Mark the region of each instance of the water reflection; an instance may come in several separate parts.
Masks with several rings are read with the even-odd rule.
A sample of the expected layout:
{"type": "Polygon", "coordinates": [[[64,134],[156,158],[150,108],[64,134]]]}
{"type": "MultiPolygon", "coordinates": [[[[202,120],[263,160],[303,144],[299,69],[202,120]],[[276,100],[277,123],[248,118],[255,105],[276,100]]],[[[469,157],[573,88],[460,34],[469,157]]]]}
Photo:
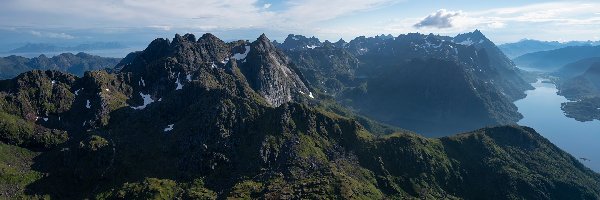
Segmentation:
{"type": "Polygon", "coordinates": [[[551,83],[543,83],[541,78],[536,83],[532,84],[536,89],[527,91],[527,97],[515,102],[521,114],[525,117],[517,123],[521,125],[528,126],[533,128],[560,148],[568,152],[577,158],[585,158],[590,161],[579,160],[585,165],[597,172],[600,172],[600,121],[582,122],[566,117],[560,107],[563,102],[569,101],[562,96],[556,94],[557,90],[555,85],[551,83]]]}

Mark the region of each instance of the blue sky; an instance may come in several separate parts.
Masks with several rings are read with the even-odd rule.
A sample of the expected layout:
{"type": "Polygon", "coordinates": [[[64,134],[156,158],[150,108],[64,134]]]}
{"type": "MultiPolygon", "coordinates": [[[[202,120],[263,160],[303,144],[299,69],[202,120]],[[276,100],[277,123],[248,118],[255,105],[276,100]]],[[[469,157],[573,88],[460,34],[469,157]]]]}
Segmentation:
{"type": "Polygon", "coordinates": [[[573,40],[600,40],[600,1],[563,1],[517,0],[485,1],[459,0],[451,1],[437,0],[265,0],[76,0],[2,0],[0,11],[0,45],[9,46],[27,42],[76,43],[95,41],[119,41],[138,44],[145,44],[157,37],[172,37],[174,33],[184,33],[189,32],[197,34],[211,32],[225,40],[242,39],[255,39],[259,34],[264,32],[272,39],[282,40],[288,33],[293,33],[333,40],[341,38],[348,40],[361,35],[391,34],[396,35],[409,32],[434,33],[445,35],[452,35],[479,29],[496,43],[514,42],[524,38],[564,41],[573,40]]]}

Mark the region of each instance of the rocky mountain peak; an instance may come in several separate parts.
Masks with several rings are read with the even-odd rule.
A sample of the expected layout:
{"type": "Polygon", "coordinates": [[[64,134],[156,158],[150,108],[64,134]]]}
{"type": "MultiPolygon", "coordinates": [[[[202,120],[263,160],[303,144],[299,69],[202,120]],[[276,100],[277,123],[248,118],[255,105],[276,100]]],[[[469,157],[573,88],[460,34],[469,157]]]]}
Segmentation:
{"type": "Polygon", "coordinates": [[[246,60],[241,68],[243,73],[248,81],[251,87],[267,100],[267,102],[274,106],[278,106],[284,103],[291,101],[304,95],[312,96],[306,85],[299,74],[299,71],[294,68],[285,54],[277,49],[263,33],[258,39],[250,44],[250,51],[247,56],[246,60]]]}
{"type": "Polygon", "coordinates": [[[210,33],[206,33],[204,34],[199,38],[198,42],[203,42],[201,41],[208,42],[214,42],[219,43],[223,42],[223,41],[214,35],[210,33]]]}
{"type": "Polygon", "coordinates": [[[302,35],[299,35],[289,34],[282,44],[277,47],[279,47],[285,50],[296,50],[309,49],[313,49],[317,47],[321,47],[323,45],[321,41],[317,38],[313,36],[309,38],[306,37],[302,35]]]}
{"type": "Polygon", "coordinates": [[[252,47],[253,46],[258,50],[268,50],[275,49],[274,45],[273,45],[268,37],[263,33],[257,39],[257,40],[252,43],[252,47]]]}
{"type": "Polygon", "coordinates": [[[474,46],[480,48],[484,47],[484,46],[488,47],[493,45],[495,48],[495,45],[480,31],[476,29],[475,31],[467,33],[464,33],[460,34],[453,38],[453,42],[464,45],[469,46],[473,45],[474,46]]]}
{"type": "Polygon", "coordinates": [[[325,40],[323,43],[323,47],[335,47],[335,45],[328,40],[325,40]]]}
{"type": "Polygon", "coordinates": [[[341,38],[336,42],[335,41],[334,46],[338,48],[344,48],[347,43],[346,41],[341,38]]]}
{"type": "Polygon", "coordinates": [[[151,58],[162,57],[169,53],[170,46],[171,42],[167,39],[161,38],[157,38],[151,42],[143,52],[144,53],[144,57],[151,58]]]}
{"type": "Polygon", "coordinates": [[[458,44],[475,47],[479,55],[485,55],[486,59],[485,59],[490,68],[495,71],[493,74],[488,72],[493,78],[497,84],[498,88],[512,100],[513,100],[525,97],[520,90],[524,89],[532,87],[521,78],[519,78],[519,70],[511,60],[491,41],[479,30],[472,31],[474,32],[460,34],[454,37],[452,41],[458,44]]]}

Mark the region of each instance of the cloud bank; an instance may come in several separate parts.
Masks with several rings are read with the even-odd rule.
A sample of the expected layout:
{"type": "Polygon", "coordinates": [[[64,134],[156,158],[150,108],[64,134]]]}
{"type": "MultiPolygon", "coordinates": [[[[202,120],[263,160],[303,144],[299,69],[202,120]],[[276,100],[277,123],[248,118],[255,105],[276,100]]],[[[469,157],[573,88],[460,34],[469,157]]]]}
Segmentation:
{"type": "Polygon", "coordinates": [[[45,32],[35,31],[31,30],[30,33],[31,34],[38,37],[50,38],[55,39],[74,39],[75,37],[71,35],[64,33],[45,32]]]}
{"type": "Polygon", "coordinates": [[[412,32],[434,33],[448,35],[480,29],[493,39],[508,40],[518,40],[524,37],[551,40],[600,38],[600,3],[592,0],[558,1],[547,3],[516,3],[511,7],[493,7],[494,3],[477,5],[470,9],[455,10],[455,3],[441,2],[438,7],[430,9],[422,6],[422,2],[402,0],[212,0],[76,0],[1,0],[0,13],[0,31],[12,37],[21,35],[39,39],[46,38],[78,39],[97,38],[101,35],[114,38],[132,35],[144,35],[148,38],[164,37],[176,32],[212,32],[233,39],[250,39],[265,32],[270,36],[283,37],[289,33],[314,35],[323,39],[337,40],[341,37],[348,39],[361,35],[396,34],[412,32]]]}

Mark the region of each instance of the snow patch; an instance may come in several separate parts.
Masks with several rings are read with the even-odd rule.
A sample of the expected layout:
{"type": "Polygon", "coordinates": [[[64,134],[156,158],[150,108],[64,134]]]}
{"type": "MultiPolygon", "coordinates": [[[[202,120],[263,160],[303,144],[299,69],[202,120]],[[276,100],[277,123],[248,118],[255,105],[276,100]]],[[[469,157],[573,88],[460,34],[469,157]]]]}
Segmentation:
{"type": "Polygon", "coordinates": [[[44,121],[48,121],[48,118],[43,118],[44,121]]]}
{"type": "Polygon", "coordinates": [[[319,46],[313,45],[307,45],[306,48],[313,49],[319,46]]]}
{"type": "MultiPolygon", "coordinates": [[[[179,74],[178,72],[176,82],[175,82],[177,85],[176,90],[181,90],[183,86],[180,82],[179,77],[180,72],[179,74]]],[[[214,63],[213,64],[214,66],[214,63]]]]}
{"type": "Polygon", "coordinates": [[[145,82],[143,78],[144,77],[140,77],[139,85],[143,87],[145,87],[145,82]]]}
{"type": "Polygon", "coordinates": [[[432,47],[432,48],[436,49],[441,47],[443,43],[440,41],[441,42],[437,45],[434,44],[427,40],[426,41],[425,45],[422,46],[422,48],[428,47],[432,47]]]}
{"type": "Polygon", "coordinates": [[[313,92],[309,92],[309,97],[314,99],[314,97],[312,93],[313,92]]]}
{"type": "Polygon", "coordinates": [[[135,107],[131,107],[134,109],[138,110],[143,109],[148,105],[154,102],[154,101],[149,94],[146,95],[141,92],[140,93],[141,98],[142,96],[144,103],[143,101],[143,105],[135,107]]]}
{"type": "Polygon", "coordinates": [[[75,95],[78,95],[78,92],[83,89],[78,89],[75,91],[75,95]]]}
{"type": "Polygon", "coordinates": [[[226,58],[220,62],[223,64],[226,64],[229,60],[229,58],[226,58]]]}
{"type": "Polygon", "coordinates": [[[87,109],[91,108],[90,101],[88,100],[86,100],[86,108],[89,108],[87,109]]]}
{"type": "Polygon", "coordinates": [[[467,38],[467,39],[461,42],[460,42],[456,44],[466,45],[464,46],[469,46],[475,43],[470,39],[472,38],[467,38]]]}
{"type": "Polygon", "coordinates": [[[109,92],[111,91],[107,88],[106,87],[105,91],[109,92]]]}
{"type": "Polygon", "coordinates": [[[211,68],[214,68],[212,69],[217,68],[217,65],[214,64],[214,62],[211,62],[211,68]]]}
{"type": "Polygon", "coordinates": [[[168,128],[164,128],[164,132],[168,132],[173,130],[173,128],[174,124],[171,124],[166,127],[168,128]]]}
{"type": "Polygon", "coordinates": [[[187,74],[186,77],[187,81],[190,82],[192,81],[191,75],[192,76],[191,74],[187,74]]]}
{"type": "Polygon", "coordinates": [[[57,81],[53,80],[51,82],[52,85],[56,84],[56,82],[57,81]]]}
{"type": "Polygon", "coordinates": [[[242,54],[238,53],[234,54],[231,58],[235,58],[237,60],[244,60],[247,56],[250,51],[250,46],[246,45],[248,46],[245,46],[245,52],[242,54]]]}

